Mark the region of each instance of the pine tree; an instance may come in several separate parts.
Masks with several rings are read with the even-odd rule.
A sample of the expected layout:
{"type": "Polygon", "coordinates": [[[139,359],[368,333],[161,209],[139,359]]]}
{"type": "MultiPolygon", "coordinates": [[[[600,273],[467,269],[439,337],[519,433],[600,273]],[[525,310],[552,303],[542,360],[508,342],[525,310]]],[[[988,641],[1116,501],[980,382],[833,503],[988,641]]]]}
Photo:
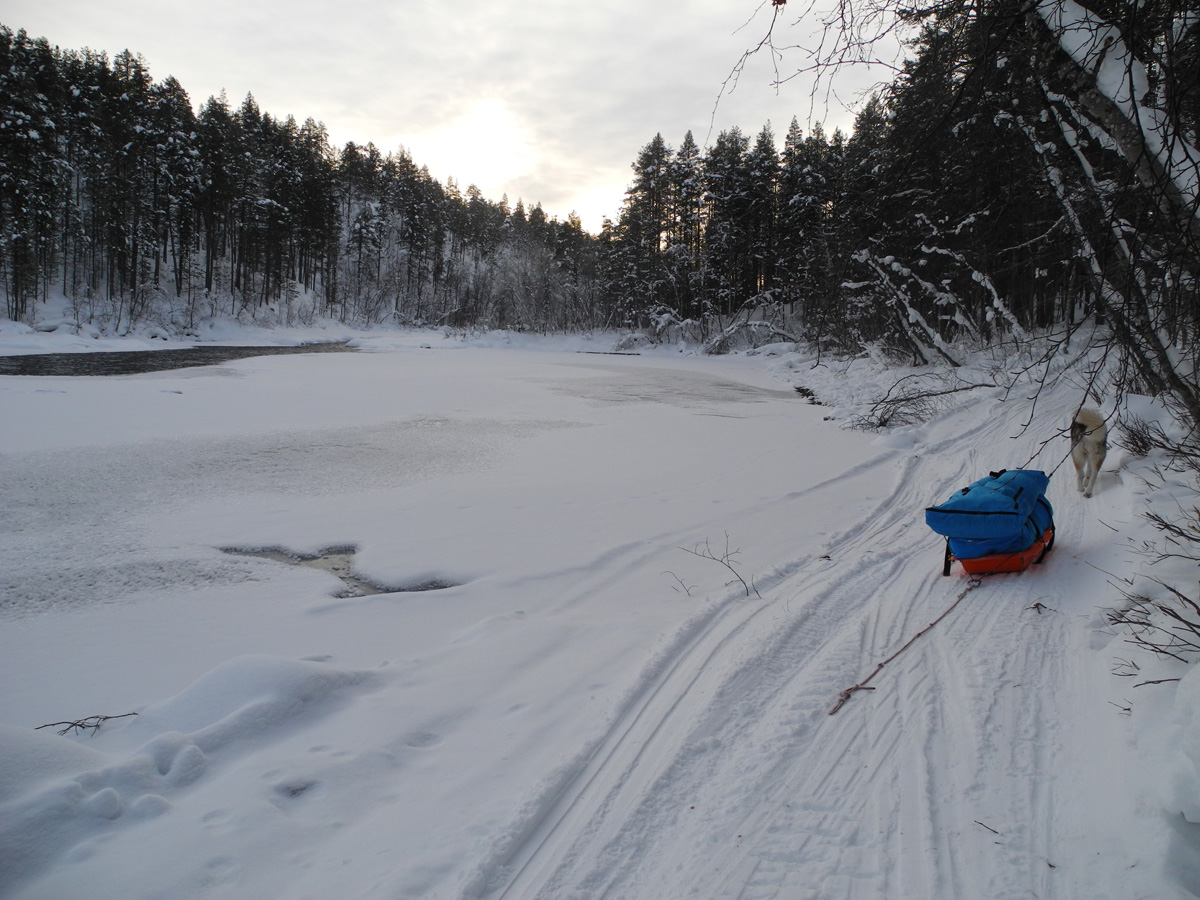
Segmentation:
{"type": "Polygon", "coordinates": [[[264,220],[266,193],[264,181],[264,165],[266,157],[266,130],[269,126],[252,94],[248,93],[233,117],[233,153],[229,168],[234,193],[232,263],[232,289],[237,311],[249,308],[256,299],[256,283],[264,272],[265,250],[264,220]]]}
{"type": "Polygon", "coordinates": [[[234,170],[238,139],[237,127],[223,91],[218,97],[209,97],[198,115],[197,138],[200,155],[200,178],[199,205],[204,247],[204,290],[211,296],[223,289],[231,287],[231,260],[234,249],[234,228],[238,186],[234,170]]]}
{"type": "Polygon", "coordinates": [[[100,188],[103,242],[108,258],[107,292],[109,299],[116,302],[116,329],[126,329],[141,318],[151,297],[152,277],[158,242],[155,232],[155,183],[158,176],[150,94],[152,83],[144,58],[127,50],[114,57],[111,74],[104,90],[102,159],[103,165],[100,188]]]}
{"type": "Polygon", "coordinates": [[[675,296],[674,305],[679,315],[687,321],[703,318],[705,309],[703,272],[701,267],[704,229],[704,200],[705,194],[701,155],[691,131],[687,131],[669,166],[669,205],[667,219],[669,228],[666,253],[670,281],[675,296]]]}
{"type": "Polygon", "coordinates": [[[9,318],[18,319],[29,315],[39,297],[44,295],[56,267],[58,244],[57,216],[66,190],[66,178],[59,164],[58,131],[58,111],[63,89],[54,55],[44,39],[30,40],[23,30],[15,34],[0,25],[0,264],[9,318]]]}
{"type": "Polygon", "coordinates": [[[793,118],[785,139],[780,170],[778,239],[776,258],[780,273],[779,299],[793,306],[803,324],[816,325],[819,313],[832,308],[836,290],[830,279],[832,268],[830,236],[833,195],[832,173],[829,169],[829,147],[820,124],[816,124],[811,135],[804,137],[797,120],[793,118]]]}
{"type": "Polygon", "coordinates": [[[153,231],[157,237],[153,281],[156,287],[164,280],[163,265],[170,265],[177,297],[190,287],[192,274],[191,259],[194,248],[196,210],[201,175],[196,144],[196,118],[187,95],[176,79],[169,77],[161,83],[151,86],[149,99],[154,158],[153,167],[153,231]]]}
{"type": "Polygon", "coordinates": [[[308,117],[297,136],[297,147],[299,179],[296,216],[298,249],[296,279],[305,290],[314,291],[336,268],[338,240],[338,219],[335,192],[335,167],[326,129],[323,124],[308,117]]]}
{"type": "Polygon", "coordinates": [[[627,191],[619,222],[619,259],[624,271],[621,290],[626,317],[629,322],[639,322],[657,309],[674,309],[675,305],[664,257],[670,230],[670,168],[673,152],[659,133],[642,149],[633,165],[634,179],[627,191]]]}
{"type": "Polygon", "coordinates": [[[746,157],[747,175],[747,211],[746,238],[749,251],[743,294],[748,301],[757,298],[774,301],[777,254],[778,185],[780,174],[780,159],[769,122],[760,132],[746,157]]]}
{"type": "Polygon", "coordinates": [[[751,256],[751,203],[749,170],[747,164],[748,140],[736,126],[720,134],[704,158],[704,179],[706,191],[706,220],[704,266],[708,274],[708,285],[713,294],[713,312],[719,315],[732,315],[747,298],[745,294],[747,285],[753,283],[751,256]]]}

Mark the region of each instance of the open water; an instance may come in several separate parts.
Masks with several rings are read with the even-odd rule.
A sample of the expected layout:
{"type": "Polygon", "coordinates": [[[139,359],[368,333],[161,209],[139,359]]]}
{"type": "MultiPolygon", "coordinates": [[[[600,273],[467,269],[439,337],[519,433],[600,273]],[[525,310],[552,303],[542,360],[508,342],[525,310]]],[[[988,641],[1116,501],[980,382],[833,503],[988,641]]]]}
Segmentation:
{"type": "Polygon", "coordinates": [[[345,343],[314,343],[294,346],[205,346],[182,349],[40,354],[0,356],[0,375],[89,376],[124,375],[183,368],[212,365],[231,360],[267,355],[332,352],[353,352],[345,343]]]}

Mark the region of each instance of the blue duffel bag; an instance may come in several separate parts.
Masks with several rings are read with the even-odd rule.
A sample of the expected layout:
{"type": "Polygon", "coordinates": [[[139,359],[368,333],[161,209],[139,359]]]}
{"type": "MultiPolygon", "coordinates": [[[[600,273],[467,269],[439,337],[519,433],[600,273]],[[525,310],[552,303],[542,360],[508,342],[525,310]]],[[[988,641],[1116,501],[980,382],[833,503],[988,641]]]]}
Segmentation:
{"type": "Polygon", "coordinates": [[[957,559],[970,559],[990,554],[1019,552],[1029,548],[1054,524],[1052,507],[1044,495],[1050,478],[1040,470],[1004,470],[985,477],[958,491],[943,504],[926,509],[926,522],[932,530],[948,539],[950,551],[957,559]]]}

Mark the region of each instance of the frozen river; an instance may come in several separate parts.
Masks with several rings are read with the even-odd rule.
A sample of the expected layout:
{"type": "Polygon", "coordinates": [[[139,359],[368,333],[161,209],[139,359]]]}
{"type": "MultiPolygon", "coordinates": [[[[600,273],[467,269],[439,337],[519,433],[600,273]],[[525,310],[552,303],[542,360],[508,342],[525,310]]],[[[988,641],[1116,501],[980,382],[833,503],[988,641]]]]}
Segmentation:
{"type": "MultiPolygon", "coordinates": [[[[419,483],[444,482],[497,467],[520,443],[546,433],[592,426],[614,417],[614,406],[648,404],[709,415],[740,416],[768,401],[800,406],[793,393],[669,365],[650,366],[630,358],[598,363],[595,356],[568,354],[531,362],[498,352],[481,359],[423,351],[410,356],[279,361],[279,369],[262,359],[238,367],[200,368],[108,382],[91,378],[51,377],[8,381],[4,396],[21,428],[9,430],[1,471],[6,487],[2,530],[13,552],[0,580],[0,609],[13,613],[108,603],[143,591],[220,582],[244,576],[247,563],[208,554],[146,554],[147,535],[138,526],[157,513],[170,520],[186,519],[189,504],[241,506],[248,495],[311,509],[343,506],[342,497],[362,498],[369,509],[379,494],[419,483]],[[526,397],[507,410],[499,396],[527,386],[547,399],[535,408],[526,397]]],[[[598,462],[621,489],[612,459],[598,462]]],[[[283,546],[263,535],[259,549],[283,546]]],[[[172,528],[157,523],[150,527],[160,536],[172,528]]],[[[325,544],[345,544],[332,534],[325,544]]],[[[148,359],[161,353],[131,353],[148,359]]]]}

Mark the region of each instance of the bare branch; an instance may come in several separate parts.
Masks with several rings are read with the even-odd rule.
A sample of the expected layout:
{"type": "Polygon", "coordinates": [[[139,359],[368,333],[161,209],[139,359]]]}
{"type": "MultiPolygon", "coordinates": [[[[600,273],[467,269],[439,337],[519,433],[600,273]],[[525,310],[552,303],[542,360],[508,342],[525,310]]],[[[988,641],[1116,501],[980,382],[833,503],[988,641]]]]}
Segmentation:
{"type": "MultiPolygon", "coordinates": [[[[695,549],[677,548],[693,555],[719,563],[731,572],[744,589],[748,598],[752,592],[761,598],[761,594],[754,585],[752,577],[748,582],[735,567],[734,558],[739,554],[741,550],[731,550],[729,544],[729,535],[726,531],[724,552],[719,556],[713,550],[710,543],[707,539],[703,544],[697,544],[695,549]]],[[[735,582],[729,581],[727,587],[735,582]]]]}
{"type": "Polygon", "coordinates": [[[57,732],[60,735],[64,735],[73,730],[81,731],[90,729],[93,735],[97,732],[103,723],[110,720],[139,715],[135,712],[125,714],[115,715],[94,715],[80,720],[50,723],[35,727],[35,730],[60,726],[66,726],[57,732]]]}

